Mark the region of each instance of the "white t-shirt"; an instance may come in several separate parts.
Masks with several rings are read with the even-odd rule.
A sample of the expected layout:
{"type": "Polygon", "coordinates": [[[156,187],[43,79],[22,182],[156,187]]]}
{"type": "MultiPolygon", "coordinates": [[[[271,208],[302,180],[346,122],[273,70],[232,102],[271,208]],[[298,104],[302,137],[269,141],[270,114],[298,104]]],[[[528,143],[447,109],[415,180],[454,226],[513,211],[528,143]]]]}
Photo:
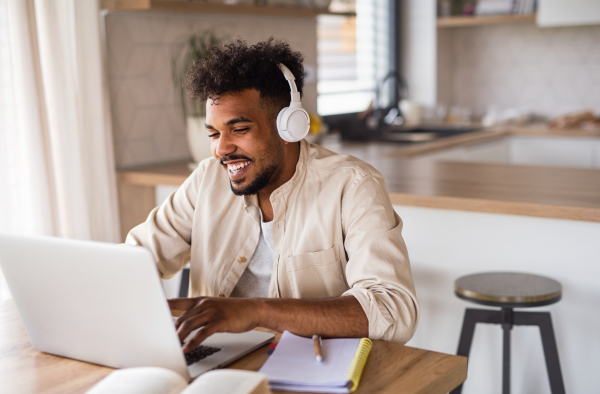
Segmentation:
{"type": "Polygon", "coordinates": [[[269,222],[262,222],[262,214],[261,216],[261,232],[259,242],[257,248],[248,265],[231,294],[231,297],[267,297],[273,266],[273,260],[274,242],[272,228],[273,221],[269,222]]]}

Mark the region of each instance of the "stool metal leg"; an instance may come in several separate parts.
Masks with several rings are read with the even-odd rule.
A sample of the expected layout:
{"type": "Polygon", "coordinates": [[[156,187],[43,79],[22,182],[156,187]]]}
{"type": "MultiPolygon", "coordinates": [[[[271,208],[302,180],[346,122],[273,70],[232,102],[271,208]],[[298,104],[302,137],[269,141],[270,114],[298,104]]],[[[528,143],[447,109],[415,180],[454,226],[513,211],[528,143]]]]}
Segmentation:
{"type": "MultiPolygon", "coordinates": [[[[457,355],[464,356],[468,358],[474,334],[475,326],[478,323],[500,324],[501,320],[500,311],[493,310],[466,308],[457,352],[457,355]]],[[[461,394],[462,390],[462,384],[449,393],[452,394],[461,394]]]]}
{"type": "Polygon", "coordinates": [[[502,308],[501,315],[503,334],[503,376],[502,383],[503,391],[502,389],[503,394],[510,394],[511,374],[510,368],[511,364],[511,332],[513,321],[513,313],[512,309],[508,308],[502,308]]]}
{"type": "Polygon", "coordinates": [[[552,394],[564,394],[565,390],[559,360],[555,337],[552,324],[550,312],[514,312],[514,324],[519,325],[535,325],[539,327],[543,346],[547,370],[552,394]]]}
{"type": "Polygon", "coordinates": [[[503,374],[502,383],[502,394],[510,394],[510,342],[510,336],[511,332],[509,327],[507,325],[503,325],[503,365],[502,370],[503,374]]]}

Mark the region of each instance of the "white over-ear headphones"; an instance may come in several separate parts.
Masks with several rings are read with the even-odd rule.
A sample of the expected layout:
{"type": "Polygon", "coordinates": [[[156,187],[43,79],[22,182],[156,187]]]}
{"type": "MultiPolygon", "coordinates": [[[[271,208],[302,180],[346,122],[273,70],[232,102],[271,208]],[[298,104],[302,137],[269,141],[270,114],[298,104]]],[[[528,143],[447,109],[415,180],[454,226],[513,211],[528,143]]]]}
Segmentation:
{"type": "Polygon", "coordinates": [[[300,98],[300,94],[295,83],[295,78],[291,71],[283,64],[277,65],[283,73],[290,86],[291,92],[291,101],[289,107],[282,108],[277,117],[277,127],[280,137],[287,142],[296,142],[302,140],[308,133],[310,125],[310,120],[307,112],[303,109],[300,98]]]}

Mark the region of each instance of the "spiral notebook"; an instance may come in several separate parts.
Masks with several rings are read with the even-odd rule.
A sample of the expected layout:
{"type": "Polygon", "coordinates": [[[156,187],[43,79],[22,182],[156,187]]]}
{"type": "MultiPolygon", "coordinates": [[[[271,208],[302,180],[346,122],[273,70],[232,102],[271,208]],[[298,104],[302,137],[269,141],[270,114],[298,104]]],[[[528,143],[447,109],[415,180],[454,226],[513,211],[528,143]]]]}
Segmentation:
{"type": "Polygon", "coordinates": [[[259,371],[267,375],[270,387],[275,390],[282,390],[306,392],[350,393],[356,390],[372,344],[368,338],[354,338],[326,339],[322,341],[323,363],[316,362],[312,339],[294,335],[285,330],[274,352],[259,371]]]}

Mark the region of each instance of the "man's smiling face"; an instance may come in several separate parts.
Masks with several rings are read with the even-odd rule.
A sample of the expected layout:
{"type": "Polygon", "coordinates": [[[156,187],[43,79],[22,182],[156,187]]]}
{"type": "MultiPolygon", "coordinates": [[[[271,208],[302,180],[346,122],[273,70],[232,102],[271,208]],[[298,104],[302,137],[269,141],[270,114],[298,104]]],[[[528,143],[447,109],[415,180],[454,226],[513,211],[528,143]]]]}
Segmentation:
{"type": "Polygon", "coordinates": [[[212,100],[207,100],[206,111],[206,127],[211,140],[211,150],[214,157],[221,162],[230,179],[232,191],[238,195],[245,195],[256,194],[261,190],[276,183],[282,172],[284,157],[284,143],[278,135],[272,116],[264,102],[260,98],[259,92],[254,89],[248,89],[240,92],[222,94],[215,104],[212,100]]]}

